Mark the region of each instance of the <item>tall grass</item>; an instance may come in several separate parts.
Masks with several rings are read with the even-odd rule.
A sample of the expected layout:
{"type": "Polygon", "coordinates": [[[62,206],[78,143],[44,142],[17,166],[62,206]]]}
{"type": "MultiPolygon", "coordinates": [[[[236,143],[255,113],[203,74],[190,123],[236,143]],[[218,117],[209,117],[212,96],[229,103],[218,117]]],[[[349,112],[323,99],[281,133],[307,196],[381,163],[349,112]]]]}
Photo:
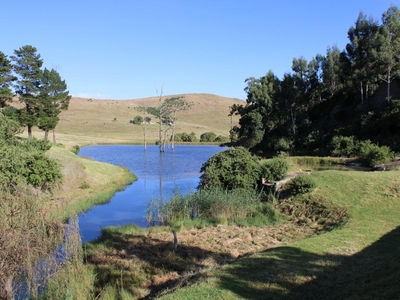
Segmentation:
{"type": "Polygon", "coordinates": [[[238,222],[242,223],[247,218],[252,218],[258,215],[265,215],[271,224],[276,218],[272,204],[262,202],[262,195],[257,193],[256,191],[239,189],[233,190],[212,189],[210,190],[200,190],[194,193],[190,193],[186,195],[182,195],[179,190],[176,190],[171,198],[165,203],[154,199],[150,201],[147,210],[147,220],[150,225],[156,224],[163,225],[171,225],[178,221],[194,220],[194,224],[203,224],[205,220],[207,224],[230,224],[238,222]]]}
{"type": "Polygon", "coordinates": [[[340,162],[340,158],[330,157],[324,157],[304,156],[295,156],[291,157],[287,157],[287,159],[291,164],[304,165],[330,165],[339,164],[340,162]]]}
{"type": "Polygon", "coordinates": [[[62,257],[63,263],[59,266],[57,271],[53,274],[45,290],[40,294],[39,298],[40,300],[61,299],[93,299],[94,275],[91,270],[84,265],[83,257],[84,255],[82,247],[78,224],[76,218],[70,220],[69,226],[65,234],[66,236],[62,251],[62,257]]]}

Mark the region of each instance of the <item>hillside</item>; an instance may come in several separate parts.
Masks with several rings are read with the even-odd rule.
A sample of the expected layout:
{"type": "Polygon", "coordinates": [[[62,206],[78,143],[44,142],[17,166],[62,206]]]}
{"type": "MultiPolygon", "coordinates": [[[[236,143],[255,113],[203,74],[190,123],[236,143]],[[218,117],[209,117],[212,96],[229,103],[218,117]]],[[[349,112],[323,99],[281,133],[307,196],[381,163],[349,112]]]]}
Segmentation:
{"type": "MultiPolygon", "coordinates": [[[[143,126],[131,124],[129,121],[138,115],[143,115],[135,109],[140,106],[158,106],[158,97],[153,97],[131,100],[101,100],[73,97],[70,102],[69,109],[61,113],[60,117],[60,121],[56,129],[57,133],[57,142],[68,144],[77,144],[81,145],[89,143],[143,143],[143,126]]],[[[198,139],[203,132],[211,131],[218,135],[229,136],[229,131],[231,127],[231,119],[228,115],[230,106],[236,103],[244,103],[244,101],[239,99],[229,98],[208,94],[189,94],[183,95],[185,100],[194,103],[190,110],[181,112],[176,123],[176,132],[179,133],[185,132],[190,133],[194,131],[198,139]]],[[[158,138],[158,127],[157,120],[154,120],[154,124],[147,125],[147,137],[148,143],[154,143],[158,138]]],[[[239,119],[238,116],[233,116],[233,125],[237,124],[239,119]]],[[[41,137],[43,133],[35,130],[34,135],[37,137],[41,137]]],[[[174,96],[163,96],[164,99],[174,96]]]]}

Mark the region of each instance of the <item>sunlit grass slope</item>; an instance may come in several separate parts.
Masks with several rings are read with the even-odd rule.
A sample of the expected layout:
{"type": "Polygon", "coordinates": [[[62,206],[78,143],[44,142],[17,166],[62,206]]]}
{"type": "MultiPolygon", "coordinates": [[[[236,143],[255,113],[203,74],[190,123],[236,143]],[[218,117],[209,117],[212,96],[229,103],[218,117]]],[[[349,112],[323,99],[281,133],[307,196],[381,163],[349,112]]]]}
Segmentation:
{"type": "Polygon", "coordinates": [[[52,191],[53,195],[52,200],[48,204],[49,211],[60,218],[64,218],[76,213],[78,213],[88,209],[95,204],[103,203],[108,201],[116,191],[123,189],[127,185],[138,178],[128,170],[114,165],[98,162],[80,157],[68,150],[63,146],[54,146],[48,151],[48,155],[58,161],[62,164],[63,182],[52,191]]]}
{"type": "Polygon", "coordinates": [[[400,293],[398,281],[400,274],[400,217],[400,175],[398,171],[384,172],[359,172],[323,171],[310,174],[319,185],[314,194],[347,207],[350,215],[350,221],[343,226],[330,232],[245,257],[212,273],[190,287],[180,289],[162,299],[320,299],[396,299],[400,293]]]}
{"type": "MultiPolygon", "coordinates": [[[[60,117],[60,121],[56,129],[57,137],[57,142],[69,145],[84,145],[90,143],[143,143],[143,126],[131,124],[129,121],[138,115],[145,116],[135,108],[141,106],[154,107],[158,107],[159,103],[157,96],[149,98],[132,100],[99,100],[84,98],[72,98],[68,110],[61,113],[60,117]]],[[[176,124],[176,132],[180,133],[184,132],[189,133],[194,132],[198,139],[203,132],[213,131],[216,135],[228,136],[231,128],[231,118],[228,116],[230,109],[228,108],[234,104],[245,104],[243,100],[236,99],[207,94],[189,94],[183,95],[185,100],[193,104],[189,110],[180,112],[176,124]]],[[[147,125],[147,139],[149,143],[154,143],[158,138],[158,126],[157,121],[153,118],[154,124],[147,125]]],[[[232,125],[238,124],[238,116],[233,116],[232,121],[232,125]]],[[[43,136],[43,132],[36,130],[34,135],[39,138],[43,136]]],[[[164,99],[174,96],[164,96],[164,99]]]]}

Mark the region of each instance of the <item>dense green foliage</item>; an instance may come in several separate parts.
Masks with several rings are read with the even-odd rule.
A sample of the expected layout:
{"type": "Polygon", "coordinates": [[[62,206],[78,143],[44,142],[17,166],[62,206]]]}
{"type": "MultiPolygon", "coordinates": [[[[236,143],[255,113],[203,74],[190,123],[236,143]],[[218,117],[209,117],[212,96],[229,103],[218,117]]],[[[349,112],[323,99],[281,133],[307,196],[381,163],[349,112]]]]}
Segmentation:
{"type": "Polygon", "coordinates": [[[132,121],[131,119],[131,123],[139,125],[142,124],[143,120],[143,117],[139,115],[137,115],[137,117],[136,115],[132,121]]]}
{"type": "Polygon", "coordinates": [[[400,10],[392,5],[382,16],[381,23],[361,13],[353,26],[348,31],[349,42],[342,52],[336,46],[328,48],[325,56],[318,54],[309,61],[302,57],[293,59],[291,72],[285,73],[282,79],[277,78],[271,70],[261,78],[247,78],[245,90],[247,94],[246,105],[232,105],[230,113],[240,115],[239,126],[233,128],[232,136],[237,136],[238,145],[243,146],[258,154],[271,156],[283,152],[298,155],[357,155],[355,141],[364,141],[368,140],[377,145],[390,147],[394,151],[400,151],[400,144],[397,142],[400,136],[400,118],[399,101],[393,99],[400,98],[400,94],[393,88],[394,82],[399,86],[400,64],[400,10]],[[342,151],[338,151],[337,143],[343,143],[342,151]],[[333,150],[327,147],[333,143],[333,150]]]}
{"type": "Polygon", "coordinates": [[[26,140],[22,139],[18,139],[14,136],[19,130],[19,125],[14,121],[10,120],[0,113],[0,185],[5,186],[16,185],[22,183],[29,184],[35,187],[39,187],[45,189],[55,185],[62,177],[60,164],[48,157],[45,153],[51,146],[46,140],[39,140],[32,138],[26,140]]]}
{"type": "Polygon", "coordinates": [[[261,166],[258,159],[250,154],[251,153],[243,147],[239,147],[235,148],[231,148],[225,151],[223,151],[212,156],[201,168],[202,176],[201,174],[199,187],[203,189],[212,188],[220,188],[229,190],[236,189],[254,189],[261,179],[261,166]]]}
{"type": "Polygon", "coordinates": [[[346,137],[342,136],[336,136],[332,139],[331,148],[331,154],[334,156],[358,157],[364,165],[369,166],[374,166],[378,164],[386,163],[390,161],[394,158],[394,152],[387,146],[380,146],[373,144],[370,140],[360,141],[356,140],[353,136],[346,137]]]}
{"type": "Polygon", "coordinates": [[[201,134],[200,138],[200,142],[214,142],[216,138],[217,137],[215,133],[211,132],[206,132],[202,134],[201,134]]]}
{"type": "Polygon", "coordinates": [[[360,143],[360,148],[359,157],[365,165],[370,166],[374,166],[378,164],[386,163],[394,158],[394,154],[388,146],[382,146],[380,147],[372,143],[368,140],[367,140],[360,143]]]}
{"type": "Polygon", "coordinates": [[[286,184],[286,188],[291,191],[293,195],[305,194],[312,191],[312,190],[316,188],[316,184],[315,182],[309,175],[305,174],[300,174],[292,179],[286,184]]]}
{"type": "Polygon", "coordinates": [[[8,59],[6,55],[0,51],[0,109],[1,109],[6,106],[6,103],[11,100],[13,95],[11,90],[10,87],[10,82],[12,82],[15,78],[11,75],[12,67],[11,63],[8,59]]]}
{"type": "Polygon", "coordinates": [[[188,134],[185,132],[181,133],[179,133],[174,136],[174,140],[177,142],[198,142],[198,138],[196,136],[194,132],[192,132],[189,134],[188,134]]]}
{"type": "Polygon", "coordinates": [[[266,180],[273,181],[282,180],[286,176],[289,169],[289,164],[284,158],[276,157],[271,159],[270,159],[265,162],[262,168],[262,172],[263,178],[268,179],[266,180]]]}

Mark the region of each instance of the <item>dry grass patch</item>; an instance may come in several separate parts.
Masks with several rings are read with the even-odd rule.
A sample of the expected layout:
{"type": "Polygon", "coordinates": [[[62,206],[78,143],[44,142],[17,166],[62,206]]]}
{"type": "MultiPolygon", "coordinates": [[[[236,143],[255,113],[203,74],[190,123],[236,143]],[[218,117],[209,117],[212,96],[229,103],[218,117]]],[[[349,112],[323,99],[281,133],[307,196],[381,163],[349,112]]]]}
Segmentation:
{"type": "Polygon", "coordinates": [[[118,291],[122,285],[125,292],[129,291],[134,299],[157,294],[162,290],[182,284],[182,280],[189,282],[196,278],[207,276],[208,272],[200,272],[211,267],[231,262],[237,258],[259,251],[285,244],[285,242],[311,235],[311,230],[291,224],[280,224],[280,226],[254,227],[242,228],[244,227],[219,225],[215,227],[208,227],[201,229],[190,228],[178,232],[179,246],[174,253],[173,236],[170,231],[157,229],[140,230],[136,228],[122,227],[111,227],[103,230],[103,235],[98,241],[86,244],[87,255],[87,261],[98,275],[96,286],[99,295],[107,285],[115,286],[118,291]]]}

